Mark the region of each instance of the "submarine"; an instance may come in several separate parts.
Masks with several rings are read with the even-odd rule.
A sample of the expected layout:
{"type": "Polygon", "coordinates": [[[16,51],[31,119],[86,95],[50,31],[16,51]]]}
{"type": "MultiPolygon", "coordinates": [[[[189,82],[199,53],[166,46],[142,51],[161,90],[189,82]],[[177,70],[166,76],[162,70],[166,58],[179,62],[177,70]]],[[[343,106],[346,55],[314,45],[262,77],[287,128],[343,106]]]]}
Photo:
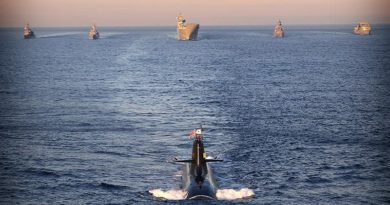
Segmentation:
{"type": "Polygon", "coordinates": [[[97,31],[96,26],[94,23],[91,27],[91,29],[89,33],[89,39],[94,40],[98,39],[100,36],[99,37],[99,32],[97,31]]]}
{"type": "Polygon", "coordinates": [[[185,25],[186,21],[182,15],[180,13],[177,18],[177,39],[180,40],[184,41],[193,40],[197,40],[199,27],[200,27],[199,24],[191,23],[186,24],[185,25]]]}
{"type": "Polygon", "coordinates": [[[356,26],[354,28],[354,34],[361,35],[371,35],[371,27],[369,23],[367,22],[361,22],[356,26]]]}
{"type": "Polygon", "coordinates": [[[216,159],[206,159],[206,153],[204,148],[203,139],[203,129],[202,127],[194,129],[189,137],[194,139],[192,149],[192,155],[191,159],[185,160],[174,160],[174,162],[184,163],[183,167],[182,182],[182,188],[186,193],[185,199],[217,199],[216,192],[217,194],[217,184],[213,176],[213,173],[209,162],[220,162],[224,160],[216,159]]]}
{"type": "Polygon", "coordinates": [[[274,29],[273,35],[274,37],[278,37],[280,38],[284,37],[284,32],[281,21],[279,20],[277,24],[274,29]]]}
{"type": "Polygon", "coordinates": [[[31,28],[30,28],[28,23],[27,23],[24,28],[24,39],[28,39],[35,38],[35,35],[31,28]]]}

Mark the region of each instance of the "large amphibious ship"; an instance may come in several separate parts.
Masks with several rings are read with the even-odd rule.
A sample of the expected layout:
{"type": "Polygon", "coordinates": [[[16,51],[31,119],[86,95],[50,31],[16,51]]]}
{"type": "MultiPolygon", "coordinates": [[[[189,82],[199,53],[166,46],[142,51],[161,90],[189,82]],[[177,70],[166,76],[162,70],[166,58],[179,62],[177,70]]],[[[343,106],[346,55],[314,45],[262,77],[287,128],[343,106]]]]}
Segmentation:
{"type": "Polygon", "coordinates": [[[275,26],[273,34],[274,37],[284,37],[284,33],[282,25],[280,20],[279,20],[277,25],[275,26]]]}
{"type": "Polygon", "coordinates": [[[354,33],[358,35],[370,35],[371,33],[371,27],[369,23],[367,22],[361,22],[355,27],[354,28],[354,33]]]}
{"type": "Polygon", "coordinates": [[[96,25],[95,24],[91,26],[91,29],[89,33],[89,39],[90,39],[94,40],[99,38],[99,33],[96,29],[96,25]]]}
{"type": "Polygon", "coordinates": [[[24,39],[28,39],[33,38],[35,37],[34,33],[30,28],[28,23],[27,23],[24,28],[24,39]]]}
{"type": "Polygon", "coordinates": [[[177,36],[178,40],[197,40],[198,32],[199,28],[199,24],[191,23],[185,24],[186,21],[180,13],[179,16],[177,18],[177,36]]]}

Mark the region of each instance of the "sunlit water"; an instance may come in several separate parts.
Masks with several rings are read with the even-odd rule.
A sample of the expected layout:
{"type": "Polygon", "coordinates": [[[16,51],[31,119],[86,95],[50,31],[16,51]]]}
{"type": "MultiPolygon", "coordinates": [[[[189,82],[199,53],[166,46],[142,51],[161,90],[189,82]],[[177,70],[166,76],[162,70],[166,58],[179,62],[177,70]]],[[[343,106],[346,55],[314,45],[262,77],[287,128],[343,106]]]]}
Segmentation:
{"type": "MultiPolygon", "coordinates": [[[[279,204],[377,204],[390,203],[390,91],[390,58],[389,27],[374,25],[373,36],[358,36],[351,34],[353,26],[286,27],[286,37],[278,40],[272,37],[272,26],[256,27],[201,27],[199,41],[183,42],[175,40],[175,28],[98,28],[102,38],[96,41],[88,40],[88,28],[34,29],[37,39],[22,40],[22,29],[0,29],[0,36],[0,203],[5,204],[25,203],[40,204],[62,203],[67,204],[160,204],[162,199],[154,196],[149,192],[171,193],[180,199],[180,165],[169,163],[175,157],[188,158],[191,152],[191,143],[187,137],[191,129],[202,124],[205,129],[205,146],[208,155],[223,158],[225,162],[211,164],[223,198],[212,203],[279,204]],[[245,199],[231,200],[236,193],[253,191],[254,196],[245,199]]],[[[166,203],[177,203],[174,199],[166,203]]],[[[184,201],[189,204],[200,202],[184,201]]]]}

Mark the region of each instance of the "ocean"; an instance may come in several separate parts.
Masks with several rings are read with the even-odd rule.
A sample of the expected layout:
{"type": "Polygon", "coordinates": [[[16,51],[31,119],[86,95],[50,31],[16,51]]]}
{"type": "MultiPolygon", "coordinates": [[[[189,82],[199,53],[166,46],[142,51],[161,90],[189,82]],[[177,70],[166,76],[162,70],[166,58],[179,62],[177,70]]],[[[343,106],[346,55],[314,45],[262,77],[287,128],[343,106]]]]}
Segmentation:
{"type": "Polygon", "coordinates": [[[352,35],[353,25],[308,26],[285,26],[286,35],[284,39],[272,38],[273,26],[201,27],[198,41],[177,41],[175,27],[131,28],[97,27],[102,39],[88,40],[88,28],[32,28],[38,38],[23,40],[23,29],[0,28],[0,204],[175,204],[179,202],[183,204],[390,204],[390,27],[386,25],[373,25],[373,36],[352,35]],[[206,130],[204,142],[207,155],[225,160],[211,165],[220,190],[252,190],[255,196],[227,200],[203,201],[168,200],[151,194],[150,190],[158,190],[167,195],[180,191],[181,165],[172,163],[172,158],[190,158],[192,145],[188,135],[192,129],[201,126],[206,130]]]}

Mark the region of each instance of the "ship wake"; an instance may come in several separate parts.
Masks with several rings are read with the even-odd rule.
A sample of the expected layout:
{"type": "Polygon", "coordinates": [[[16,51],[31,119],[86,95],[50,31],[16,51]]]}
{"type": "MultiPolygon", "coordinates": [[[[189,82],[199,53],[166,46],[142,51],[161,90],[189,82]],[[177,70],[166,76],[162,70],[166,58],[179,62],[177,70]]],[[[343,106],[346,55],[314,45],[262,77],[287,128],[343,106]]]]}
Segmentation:
{"type": "Polygon", "coordinates": [[[104,32],[103,36],[100,36],[100,38],[108,38],[106,39],[111,38],[116,38],[114,37],[126,35],[129,33],[121,32],[104,32]]]}
{"type": "Polygon", "coordinates": [[[39,38],[56,38],[68,36],[80,35],[84,33],[82,32],[62,32],[60,33],[53,33],[45,35],[41,35],[37,37],[39,38]]]}

